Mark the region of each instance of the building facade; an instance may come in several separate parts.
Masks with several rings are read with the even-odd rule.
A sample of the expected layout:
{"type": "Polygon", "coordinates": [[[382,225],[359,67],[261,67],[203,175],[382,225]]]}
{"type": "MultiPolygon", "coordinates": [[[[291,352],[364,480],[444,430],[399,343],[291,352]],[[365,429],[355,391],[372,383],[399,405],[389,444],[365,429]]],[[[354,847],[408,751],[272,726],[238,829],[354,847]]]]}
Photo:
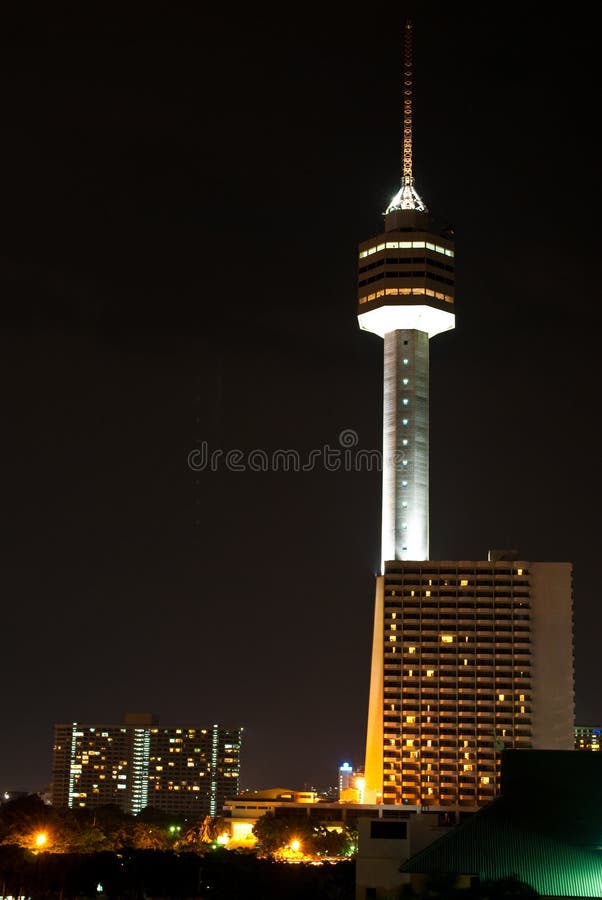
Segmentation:
{"type": "Polygon", "coordinates": [[[574,731],[574,749],[579,750],[584,750],[600,752],[600,741],[601,729],[597,726],[575,726],[574,731]]]}
{"type": "Polygon", "coordinates": [[[52,804],[60,808],[92,808],[113,803],[127,813],[136,814],[148,806],[170,814],[190,817],[215,816],[221,814],[225,799],[238,792],[242,728],[225,728],[219,725],[170,727],[162,726],[145,714],[128,714],[122,725],[96,725],[77,723],[56,725],[53,756],[52,804]]]}
{"type": "Polygon", "coordinates": [[[475,808],[490,801],[499,790],[499,755],[503,748],[572,749],[574,712],[573,681],[572,564],[521,561],[515,551],[490,551],[487,560],[430,561],[429,553],[429,340],[455,327],[454,242],[452,228],[436,223],[415,189],[412,168],[412,70],[411,23],[404,28],[402,167],[401,187],[384,213],[384,230],[358,246],[358,326],[384,339],[382,494],[382,571],[377,577],[367,735],[364,796],[366,803],[434,805],[475,808]]]}
{"type": "Polygon", "coordinates": [[[499,766],[501,750],[522,748],[567,750],[572,748],[573,722],[573,683],[571,609],[572,571],[569,563],[536,563],[498,558],[494,552],[487,561],[388,561],[377,587],[366,761],[366,799],[373,803],[475,807],[491,801],[499,792],[499,766]]]}

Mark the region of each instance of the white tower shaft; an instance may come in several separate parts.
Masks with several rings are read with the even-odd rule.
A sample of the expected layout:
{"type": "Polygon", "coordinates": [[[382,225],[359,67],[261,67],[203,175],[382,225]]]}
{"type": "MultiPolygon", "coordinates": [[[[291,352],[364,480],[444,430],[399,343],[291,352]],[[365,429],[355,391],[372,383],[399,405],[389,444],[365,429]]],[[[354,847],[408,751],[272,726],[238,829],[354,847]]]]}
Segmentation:
{"type": "Polygon", "coordinates": [[[385,560],[427,560],[429,556],[429,338],[427,333],[416,330],[395,330],[384,335],[383,465],[382,546],[383,572],[385,560]]]}

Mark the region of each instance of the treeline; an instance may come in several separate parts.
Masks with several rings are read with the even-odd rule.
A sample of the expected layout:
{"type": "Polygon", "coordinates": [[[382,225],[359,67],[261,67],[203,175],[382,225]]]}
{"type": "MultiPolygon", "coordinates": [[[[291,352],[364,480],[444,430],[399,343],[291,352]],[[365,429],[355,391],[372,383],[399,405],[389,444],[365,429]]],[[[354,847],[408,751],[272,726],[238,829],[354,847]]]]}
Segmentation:
{"type": "Polygon", "coordinates": [[[25,897],[35,900],[74,900],[78,898],[109,898],[113,900],[142,900],[146,898],[211,898],[215,900],[305,900],[353,900],[355,889],[355,867],[352,861],[316,866],[304,863],[294,865],[258,857],[254,854],[217,849],[203,854],[184,852],[148,850],[127,850],[123,853],[65,854],[41,853],[36,855],[13,845],[0,846],[0,887],[2,896],[25,897]]]}
{"type": "Polygon", "coordinates": [[[208,817],[189,820],[184,817],[171,816],[152,808],[145,809],[137,816],[126,814],[119,807],[110,805],[92,809],[57,809],[44,803],[38,795],[32,794],[0,805],[0,845],[13,845],[31,851],[58,853],[90,853],[108,851],[119,851],[126,848],[144,850],[195,850],[215,841],[221,830],[228,827],[223,819],[208,817]]]}
{"type": "Polygon", "coordinates": [[[296,836],[307,849],[321,847],[323,854],[332,856],[340,852],[343,839],[348,843],[349,835],[335,837],[316,829],[310,832],[302,824],[297,828],[268,817],[260,828],[258,852],[229,850],[220,847],[216,839],[228,832],[228,820],[208,817],[193,821],[166,815],[149,807],[134,818],[113,805],[92,810],[58,810],[43,803],[37,794],[0,804],[0,897],[27,898],[31,900],[76,900],[84,898],[139,900],[146,898],[211,898],[215,900],[281,900],[282,896],[294,900],[354,900],[355,866],[353,860],[331,862],[318,866],[302,861],[293,864],[274,859],[275,851],[296,836]]]}

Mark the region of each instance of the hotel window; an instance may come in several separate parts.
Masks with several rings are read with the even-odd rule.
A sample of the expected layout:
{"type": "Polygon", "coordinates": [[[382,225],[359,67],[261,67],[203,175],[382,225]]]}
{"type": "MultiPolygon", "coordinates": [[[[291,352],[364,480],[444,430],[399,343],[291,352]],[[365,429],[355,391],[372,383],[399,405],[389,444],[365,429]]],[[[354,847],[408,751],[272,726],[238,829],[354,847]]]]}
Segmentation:
{"type": "Polygon", "coordinates": [[[406,358],[405,357],[402,361],[404,366],[407,366],[409,364],[409,360],[406,358]]]}
{"type": "Polygon", "coordinates": [[[402,401],[403,406],[406,406],[406,408],[409,404],[409,399],[407,398],[403,398],[402,401]]]}
{"type": "Polygon", "coordinates": [[[403,378],[402,381],[403,385],[407,386],[409,383],[409,379],[407,378],[403,378]]]}
{"type": "Polygon", "coordinates": [[[445,634],[441,635],[441,642],[444,643],[452,643],[453,641],[453,636],[448,634],[445,634]]]}
{"type": "Polygon", "coordinates": [[[407,426],[409,424],[409,420],[407,418],[403,418],[402,420],[402,424],[403,426],[407,426]]]}

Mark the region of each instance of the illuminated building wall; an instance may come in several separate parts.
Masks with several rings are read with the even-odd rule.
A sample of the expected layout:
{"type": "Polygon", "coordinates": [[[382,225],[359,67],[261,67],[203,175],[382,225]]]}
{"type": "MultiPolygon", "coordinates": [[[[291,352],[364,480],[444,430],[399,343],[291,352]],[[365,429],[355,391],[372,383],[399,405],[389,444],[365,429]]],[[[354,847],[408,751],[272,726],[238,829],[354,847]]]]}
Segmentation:
{"type": "Polygon", "coordinates": [[[169,813],[195,816],[220,814],[226,797],[238,793],[242,729],[229,729],[216,725],[205,727],[161,727],[149,717],[135,714],[119,726],[90,725],[77,723],[55,726],[52,798],[53,805],[62,808],[88,808],[114,803],[126,812],[136,814],[148,805],[169,813]]]}
{"type": "Polygon", "coordinates": [[[600,752],[600,743],[601,727],[595,727],[575,726],[574,731],[574,749],[579,750],[584,750],[600,752]]]}
{"type": "Polygon", "coordinates": [[[573,749],[572,573],[570,563],[538,563],[501,559],[491,553],[488,561],[387,562],[377,593],[366,762],[366,803],[478,807],[498,795],[500,751],[505,748],[573,749]]]}

